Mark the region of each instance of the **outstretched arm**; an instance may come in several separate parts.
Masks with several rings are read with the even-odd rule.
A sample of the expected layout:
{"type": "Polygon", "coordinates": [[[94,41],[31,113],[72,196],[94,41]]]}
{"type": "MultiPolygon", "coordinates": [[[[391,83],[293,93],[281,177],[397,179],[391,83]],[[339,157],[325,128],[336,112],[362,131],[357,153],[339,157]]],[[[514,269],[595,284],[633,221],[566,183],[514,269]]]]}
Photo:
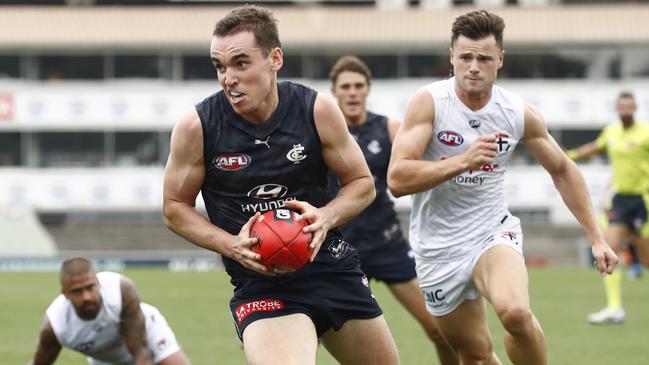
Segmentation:
{"type": "Polygon", "coordinates": [[[548,133],[543,119],[539,112],[527,104],[525,110],[525,131],[523,141],[527,145],[530,152],[550,174],[565,203],[582,226],[592,246],[592,251],[596,261],[597,269],[603,274],[612,272],[618,261],[617,257],[605,241],[602,233],[598,226],[595,214],[584,178],[574,162],[568,159],[556,142],[548,133]]]}
{"type": "Polygon", "coordinates": [[[61,349],[61,346],[56,337],[47,315],[45,315],[41,325],[40,334],[36,350],[30,365],[50,365],[54,363],[61,349]]]}
{"type": "Polygon", "coordinates": [[[602,152],[604,150],[598,145],[596,141],[593,141],[574,149],[566,150],[566,154],[569,158],[573,160],[577,160],[589,158],[602,152]]]}
{"type": "Polygon", "coordinates": [[[128,349],[132,356],[134,365],[146,365],[152,363],[152,355],[147,345],[145,323],[145,318],[140,306],[140,298],[134,285],[127,277],[122,277],[120,282],[122,295],[122,308],[121,315],[120,332],[128,349]]]}
{"type": "Polygon", "coordinates": [[[195,209],[195,201],[205,178],[205,172],[203,150],[203,133],[200,119],[197,112],[193,110],[182,118],[174,128],[171,139],[170,152],[164,175],[163,200],[163,212],[165,223],[170,230],[196,245],[221,254],[239,262],[245,267],[262,273],[269,274],[264,266],[259,263],[260,256],[249,249],[257,243],[257,238],[250,238],[250,228],[258,215],[254,215],[242,228],[238,235],[234,236],[214,225],[204,216],[195,209]]]}
{"type": "Polygon", "coordinates": [[[392,194],[397,197],[430,189],[447,180],[469,169],[476,169],[486,164],[492,163],[496,155],[497,144],[493,135],[483,136],[476,140],[464,153],[456,155],[437,161],[420,160],[433,134],[433,125],[435,117],[435,108],[433,98],[426,89],[421,89],[409,100],[405,114],[404,123],[399,129],[394,139],[388,171],[388,186],[392,194]]]}

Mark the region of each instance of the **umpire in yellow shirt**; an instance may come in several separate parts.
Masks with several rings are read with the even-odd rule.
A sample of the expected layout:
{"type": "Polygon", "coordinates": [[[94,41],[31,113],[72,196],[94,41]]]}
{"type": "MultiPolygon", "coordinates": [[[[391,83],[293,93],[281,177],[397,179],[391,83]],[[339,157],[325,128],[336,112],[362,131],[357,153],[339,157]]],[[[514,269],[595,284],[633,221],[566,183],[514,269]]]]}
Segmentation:
{"type": "MultiPolygon", "coordinates": [[[[618,254],[621,250],[626,239],[635,239],[640,259],[645,265],[649,264],[649,225],[647,221],[647,215],[649,188],[649,124],[635,121],[636,102],[633,93],[624,91],[619,95],[616,108],[620,121],[604,128],[596,140],[565,153],[574,160],[587,158],[602,152],[607,152],[612,168],[612,185],[614,193],[612,204],[608,214],[609,224],[604,233],[606,240],[618,254]]],[[[607,307],[588,316],[588,322],[595,324],[624,323],[625,315],[622,305],[621,282],[621,274],[619,270],[603,278],[607,301],[607,307]]]]}

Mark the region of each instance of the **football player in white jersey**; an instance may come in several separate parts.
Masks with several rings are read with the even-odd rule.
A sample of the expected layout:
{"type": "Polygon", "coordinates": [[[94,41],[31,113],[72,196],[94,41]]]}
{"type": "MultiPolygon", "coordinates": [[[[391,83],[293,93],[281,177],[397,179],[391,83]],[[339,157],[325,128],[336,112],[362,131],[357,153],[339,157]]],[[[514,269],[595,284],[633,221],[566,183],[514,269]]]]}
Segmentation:
{"type": "Polygon", "coordinates": [[[388,185],[395,197],[414,193],[409,236],[415,255],[417,272],[429,311],[437,318],[441,332],[458,355],[462,364],[501,364],[492,347],[492,339],[487,323],[485,300],[491,303],[505,330],[505,348],[513,364],[547,364],[547,347],[542,330],[529,305],[528,277],[522,253],[522,234],[519,220],[508,212],[504,192],[504,173],[515,146],[521,141],[550,174],[565,203],[581,224],[590,242],[599,272],[604,275],[612,272],[619,260],[605,241],[599,228],[583,176],[548,133],[544,120],[536,109],[494,83],[505,58],[502,44],[504,21],[497,15],[482,10],[467,13],[457,18],[452,27],[450,59],[455,77],[434,83],[418,90],[408,103],[403,124],[395,137],[388,175],[388,185]]]}
{"type": "Polygon", "coordinates": [[[60,278],[62,293],[50,305],[42,322],[38,344],[31,365],[46,365],[53,364],[63,346],[85,354],[90,365],[143,365],[147,364],[168,365],[190,365],[189,361],[179,347],[173,332],[160,312],[154,307],[140,301],[137,291],[131,280],[117,273],[109,272],[101,272],[96,274],[90,262],[86,258],[76,257],[64,261],[60,271],[60,278]]]}

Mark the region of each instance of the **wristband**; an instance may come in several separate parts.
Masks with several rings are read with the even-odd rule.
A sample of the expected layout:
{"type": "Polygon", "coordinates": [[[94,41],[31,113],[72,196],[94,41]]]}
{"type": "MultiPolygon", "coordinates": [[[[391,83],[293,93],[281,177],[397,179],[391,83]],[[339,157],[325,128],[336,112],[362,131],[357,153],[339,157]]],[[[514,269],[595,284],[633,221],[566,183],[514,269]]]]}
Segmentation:
{"type": "Polygon", "coordinates": [[[578,153],[574,150],[568,150],[564,153],[566,153],[567,157],[571,159],[572,160],[576,160],[577,154],[578,153]]]}

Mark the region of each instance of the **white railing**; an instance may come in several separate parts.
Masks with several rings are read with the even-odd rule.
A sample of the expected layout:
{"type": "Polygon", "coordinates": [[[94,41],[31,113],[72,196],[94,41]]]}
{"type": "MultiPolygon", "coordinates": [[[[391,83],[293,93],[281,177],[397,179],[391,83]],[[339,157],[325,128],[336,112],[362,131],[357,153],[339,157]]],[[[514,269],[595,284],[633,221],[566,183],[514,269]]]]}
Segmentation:
{"type": "MultiPolygon", "coordinates": [[[[0,205],[26,205],[34,207],[39,212],[92,211],[159,211],[162,206],[162,181],[163,169],[154,167],[147,168],[133,168],[87,169],[71,168],[49,169],[0,169],[0,205]]],[[[506,174],[506,192],[510,207],[518,209],[548,209],[552,223],[561,223],[576,224],[555,188],[549,175],[539,166],[527,167],[512,167],[506,174]]],[[[582,170],[595,205],[601,205],[605,198],[610,174],[607,166],[583,166],[582,170]]],[[[397,200],[398,210],[410,210],[410,197],[404,197],[397,200]]],[[[204,205],[200,194],[197,200],[197,208],[203,209],[204,205]]]]}
{"type": "MultiPolygon", "coordinates": [[[[160,81],[118,82],[90,83],[82,82],[51,83],[33,82],[0,83],[0,132],[10,130],[131,130],[135,129],[160,130],[169,130],[179,118],[196,104],[219,89],[218,82],[177,83],[160,81]]],[[[614,104],[620,90],[631,90],[637,95],[639,119],[649,120],[649,81],[610,82],[606,81],[500,81],[503,86],[539,108],[552,128],[600,128],[616,119],[614,104]]],[[[369,109],[396,118],[401,118],[410,95],[432,79],[400,79],[396,80],[374,80],[368,103],[369,109]]],[[[329,93],[330,86],[328,81],[301,80],[306,84],[324,93],[329,93]]]]}

